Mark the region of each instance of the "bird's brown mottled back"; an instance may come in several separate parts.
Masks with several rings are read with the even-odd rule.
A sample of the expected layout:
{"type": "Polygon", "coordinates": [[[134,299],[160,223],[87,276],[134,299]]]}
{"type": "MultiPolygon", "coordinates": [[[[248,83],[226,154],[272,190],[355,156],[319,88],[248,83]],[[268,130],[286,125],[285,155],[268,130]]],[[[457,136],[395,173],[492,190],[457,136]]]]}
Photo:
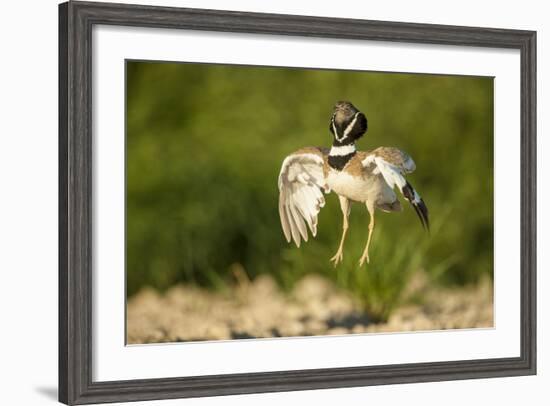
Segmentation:
{"type": "Polygon", "coordinates": [[[374,155],[381,158],[390,163],[401,168],[408,169],[408,162],[411,162],[411,157],[406,153],[396,148],[390,147],[380,147],[370,152],[374,155]]]}

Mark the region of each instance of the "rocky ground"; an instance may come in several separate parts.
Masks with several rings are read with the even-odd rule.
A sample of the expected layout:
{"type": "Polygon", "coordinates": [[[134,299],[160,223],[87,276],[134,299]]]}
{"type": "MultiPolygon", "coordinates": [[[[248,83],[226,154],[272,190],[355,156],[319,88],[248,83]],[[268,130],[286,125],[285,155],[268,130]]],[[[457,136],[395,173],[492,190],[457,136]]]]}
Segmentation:
{"type": "Polygon", "coordinates": [[[230,293],[217,293],[186,285],[179,285],[162,294],[150,289],[144,289],[128,300],[127,319],[128,344],[268,337],[319,335],[338,335],[354,333],[432,330],[460,328],[493,327],[493,297],[491,281],[485,280],[473,287],[454,289],[422,290],[422,303],[403,306],[395,310],[386,323],[371,323],[351,297],[335,288],[329,281],[313,275],[301,280],[290,294],[284,295],[270,277],[259,277],[251,283],[242,283],[230,293]]]}

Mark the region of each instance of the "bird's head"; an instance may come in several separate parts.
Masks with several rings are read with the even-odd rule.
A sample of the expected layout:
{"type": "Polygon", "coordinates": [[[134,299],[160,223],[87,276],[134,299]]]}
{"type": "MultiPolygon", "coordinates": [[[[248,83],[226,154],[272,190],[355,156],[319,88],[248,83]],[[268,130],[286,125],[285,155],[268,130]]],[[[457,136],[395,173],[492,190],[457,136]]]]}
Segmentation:
{"type": "Polygon", "coordinates": [[[335,104],[332,116],[330,121],[329,128],[334,137],[334,141],[335,145],[345,145],[354,143],[357,140],[362,137],[367,130],[367,120],[365,115],[361,112],[351,103],[347,101],[340,101],[335,104]]]}

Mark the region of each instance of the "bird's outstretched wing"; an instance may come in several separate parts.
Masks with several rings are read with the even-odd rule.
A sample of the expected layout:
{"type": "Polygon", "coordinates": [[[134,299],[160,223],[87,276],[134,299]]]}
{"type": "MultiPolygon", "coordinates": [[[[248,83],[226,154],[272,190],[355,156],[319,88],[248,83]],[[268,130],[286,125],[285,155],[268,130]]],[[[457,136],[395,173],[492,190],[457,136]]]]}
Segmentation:
{"type": "Polygon", "coordinates": [[[411,173],[416,169],[416,165],[410,156],[404,152],[398,149],[389,147],[381,147],[372,151],[363,159],[362,163],[365,168],[372,170],[373,174],[381,174],[385,181],[392,190],[396,185],[403,195],[411,204],[415,210],[424,228],[429,229],[428,209],[423,200],[417,192],[405,178],[406,174],[411,173]]]}
{"type": "Polygon", "coordinates": [[[288,242],[292,239],[299,248],[301,239],[308,240],[306,223],[314,237],[317,231],[317,215],[325,203],[323,192],[326,188],[323,167],[329,150],[315,147],[309,147],[297,151],[284,158],[278,180],[279,196],[279,212],[283,231],[288,242]]]}

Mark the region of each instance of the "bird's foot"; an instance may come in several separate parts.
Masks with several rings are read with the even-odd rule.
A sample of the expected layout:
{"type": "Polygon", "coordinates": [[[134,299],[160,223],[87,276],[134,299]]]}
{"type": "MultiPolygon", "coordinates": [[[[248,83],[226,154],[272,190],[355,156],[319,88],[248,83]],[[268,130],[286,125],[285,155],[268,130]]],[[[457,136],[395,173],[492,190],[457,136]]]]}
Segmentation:
{"type": "Polygon", "coordinates": [[[367,252],[363,254],[359,261],[359,266],[362,267],[366,260],[367,264],[368,263],[370,262],[368,252],[367,252]]]}
{"type": "Polygon", "coordinates": [[[343,259],[343,254],[342,249],[339,249],[335,255],[330,259],[331,263],[332,261],[335,268],[343,259]]]}

